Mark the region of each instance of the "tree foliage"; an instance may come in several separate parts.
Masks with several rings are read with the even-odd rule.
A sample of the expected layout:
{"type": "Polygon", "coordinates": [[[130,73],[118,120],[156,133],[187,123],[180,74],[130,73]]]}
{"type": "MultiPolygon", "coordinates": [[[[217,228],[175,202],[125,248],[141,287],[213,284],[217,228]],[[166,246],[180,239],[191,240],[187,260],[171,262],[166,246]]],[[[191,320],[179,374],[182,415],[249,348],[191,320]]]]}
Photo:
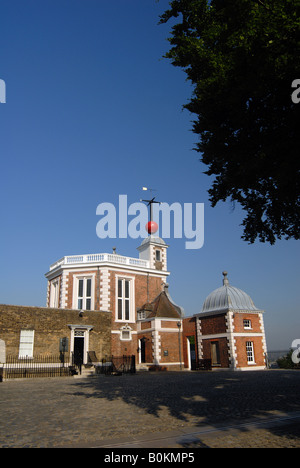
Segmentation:
{"type": "Polygon", "coordinates": [[[243,239],[251,243],[258,237],[260,241],[273,243],[281,237],[300,239],[300,168],[299,161],[300,139],[300,105],[292,102],[292,82],[300,77],[300,1],[296,0],[175,0],[170,2],[170,8],[161,17],[161,24],[176,18],[169,41],[172,46],[166,55],[174,66],[183,68],[194,87],[192,98],[184,107],[197,116],[193,124],[193,131],[200,136],[195,148],[201,155],[201,161],[208,166],[206,174],[215,176],[209,194],[212,206],[229,199],[240,204],[247,214],[242,224],[244,228],[243,239]]]}
{"type": "Polygon", "coordinates": [[[299,364],[295,364],[292,359],[293,350],[290,350],[286,355],[280,358],[276,361],[279,368],[292,369],[300,369],[300,365],[299,364]]]}

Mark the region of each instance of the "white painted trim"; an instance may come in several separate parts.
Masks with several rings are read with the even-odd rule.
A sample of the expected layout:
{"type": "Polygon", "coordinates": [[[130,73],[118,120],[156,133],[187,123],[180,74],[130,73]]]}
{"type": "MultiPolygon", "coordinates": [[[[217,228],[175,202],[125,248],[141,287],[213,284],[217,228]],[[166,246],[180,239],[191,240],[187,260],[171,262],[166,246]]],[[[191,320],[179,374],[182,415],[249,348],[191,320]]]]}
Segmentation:
{"type": "Polygon", "coordinates": [[[186,342],[187,350],[188,366],[188,370],[191,370],[191,357],[190,346],[190,342],[188,338],[186,338],[187,344],[186,342]]]}
{"type": "MultiPolygon", "coordinates": [[[[261,330],[263,334],[263,350],[266,355],[267,353],[267,345],[266,341],[265,330],[264,323],[263,314],[259,314],[259,321],[261,326],[261,330]]],[[[266,363],[266,359],[265,357],[265,361],[266,363]]]]}
{"type": "Polygon", "coordinates": [[[92,263],[62,264],[58,265],[55,269],[48,271],[45,275],[46,279],[51,279],[57,276],[60,272],[64,270],[69,271],[74,271],[74,269],[78,271],[82,270],[87,271],[97,271],[97,269],[107,268],[112,271],[129,271],[133,273],[135,272],[139,274],[144,275],[150,274],[150,276],[163,277],[168,277],[170,274],[170,272],[166,270],[159,270],[152,268],[148,268],[137,265],[133,265],[113,263],[104,261],[105,262],[92,263]]]}
{"type": "Polygon", "coordinates": [[[60,307],[64,309],[67,308],[68,292],[69,280],[68,276],[68,272],[62,271],[61,278],[61,282],[60,301],[60,307]]]}
{"type": "Polygon", "coordinates": [[[154,330],[152,333],[152,345],[153,353],[152,351],[153,358],[153,362],[155,365],[159,365],[161,358],[161,342],[159,334],[157,330],[154,330]]]}
{"type": "Polygon", "coordinates": [[[227,328],[228,336],[227,338],[229,347],[228,354],[230,365],[231,368],[235,368],[238,362],[237,357],[236,341],[234,338],[234,331],[233,333],[234,327],[233,312],[229,312],[226,314],[225,319],[227,328]]]}
{"type": "Polygon", "coordinates": [[[237,367],[233,370],[240,371],[249,371],[260,370],[264,370],[267,368],[264,366],[257,366],[254,364],[250,365],[248,366],[250,367],[237,367]]]}
{"type": "Polygon", "coordinates": [[[75,330],[79,330],[84,332],[84,338],[83,336],[84,342],[84,349],[83,364],[87,364],[88,362],[89,341],[89,334],[90,332],[93,328],[93,326],[85,325],[76,325],[68,324],[68,326],[71,330],[70,345],[70,354],[74,352],[74,346],[75,330]]]}
{"type": "Polygon", "coordinates": [[[163,328],[155,327],[154,325],[154,327],[143,329],[138,329],[139,333],[144,333],[156,331],[160,332],[169,333],[178,333],[181,331],[182,331],[182,326],[180,331],[179,331],[178,327],[177,329],[173,328],[163,328]]]}
{"type": "Polygon", "coordinates": [[[262,333],[235,333],[225,332],[223,333],[207,335],[201,335],[201,339],[203,340],[207,339],[224,338],[230,338],[231,335],[233,338],[240,337],[248,337],[249,339],[252,337],[264,337],[264,334],[262,333]]]}
{"type": "Polygon", "coordinates": [[[202,336],[203,336],[201,332],[202,328],[201,327],[201,319],[196,317],[196,331],[197,335],[198,351],[198,359],[202,359],[203,357],[203,347],[202,336]]]}
{"type": "Polygon", "coordinates": [[[50,285],[49,308],[59,308],[60,300],[60,292],[61,276],[58,276],[49,283],[50,285]]]}
{"type": "Polygon", "coordinates": [[[100,279],[99,289],[100,301],[99,307],[101,311],[106,311],[110,310],[110,271],[106,268],[101,268],[103,269],[99,269],[100,279]]]}
{"type": "MultiPolygon", "coordinates": [[[[77,273],[73,275],[73,290],[72,305],[72,309],[75,310],[79,310],[78,307],[78,280],[83,278],[92,279],[91,288],[91,309],[89,310],[94,310],[95,304],[95,273],[77,273]]],[[[85,310],[84,307],[83,310],[85,310]]]]}
{"type": "Polygon", "coordinates": [[[115,316],[115,322],[118,323],[136,323],[135,316],[135,277],[121,274],[116,274],[115,277],[115,312],[114,310],[115,316]],[[118,280],[123,280],[121,279],[129,280],[129,292],[129,300],[130,298],[129,305],[129,320],[123,320],[118,319],[118,280]]]}
{"type": "Polygon", "coordinates": [[[160,364],[158,365],[163,366],[179,365],[181,364],[183,367],[184,363],[183,361],[181,362],[177,361],[179,362],[160,362],[160,364]]]}

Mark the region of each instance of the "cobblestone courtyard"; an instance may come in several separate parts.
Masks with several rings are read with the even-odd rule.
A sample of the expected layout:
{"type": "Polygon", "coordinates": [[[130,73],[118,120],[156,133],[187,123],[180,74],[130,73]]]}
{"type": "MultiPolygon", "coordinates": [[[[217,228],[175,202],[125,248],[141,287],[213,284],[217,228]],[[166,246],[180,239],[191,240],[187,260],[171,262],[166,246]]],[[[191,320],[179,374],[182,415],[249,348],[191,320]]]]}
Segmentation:
{"type": "MultiPolygon", "coordinates": [[[[99,446],[104,439],[133,439],[140,436],[154,435],[164,431],[188,430],[208,426],[214,427],[248,423],[254,420],[263,421],[267,418],[281,418],[293,413],[300,411],[299,391],[300,387],[300,371],[269,370],[249,372],[190,372],[142,373],[134,375],[110,376],[99,376],[87,379],[60,378],[46,379],[31,379],[19,381],[8,381],[0,383],[0,447],[32,447],[99,446]]],[[[205,434],[198,443],[192,441],[189,447],[280,446],[300,447],[299,419],[279,428],[261,428],[254,431],[238,430],[216,435],[205,434]]],[[[177,443],[174,447],[186,446],[177,443]]]]}

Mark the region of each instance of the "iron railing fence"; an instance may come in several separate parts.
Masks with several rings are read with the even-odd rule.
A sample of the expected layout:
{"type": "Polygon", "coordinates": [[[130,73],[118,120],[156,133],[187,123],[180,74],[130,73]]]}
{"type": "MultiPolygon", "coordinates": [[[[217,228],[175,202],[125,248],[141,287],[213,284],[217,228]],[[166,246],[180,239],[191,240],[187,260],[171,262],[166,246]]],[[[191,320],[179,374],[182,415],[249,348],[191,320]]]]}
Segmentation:
{"type": "Polygon", "coordinates": [[[136,366],[135,355],[125,355],[121,356],[111,356],[110,358],[102,359],[101,364],[96,367],[96,372],[102,374],[110,375],[111,374],[121,374],[126,373],[126,374],[130,373],[132,374],[136,372],[136,366]]]}
{"type": "Polygon", "coordinates": [[[212,360],[210,359],[198,359],[197,363],[196,364],[196,368],[195,366],[194,370],[212,370],[212,360]]]}
{"type": "Polygon", "coordinates": [[[61,352],[59,355],[44,356],[24,357],[14,356],[10,355],[6,356],[6,362],[1,365],[0,372],[1,380],[24,378],[53,377],[64,377],[73,375],[70,361],[68,356],[61,352]]]}
{"type": "MultiPolygon", "coordinates": [[[[26,357],[22,357],[10,355],[6,356],[6,362],[0,365],[0,381],[10,379],[27,378],[50,377],[63,377],[72,376],[75,374],[81,374],[83,365],[82,360],[72,353],[60,353],[59,355],[26,357]]],[[[135,355],[124,355],[122,356],[112,356],[94,363],[94,356],[89,359],[89,365],[95,366],[97,374],[113,374],[136,373],[135,355]]]]}

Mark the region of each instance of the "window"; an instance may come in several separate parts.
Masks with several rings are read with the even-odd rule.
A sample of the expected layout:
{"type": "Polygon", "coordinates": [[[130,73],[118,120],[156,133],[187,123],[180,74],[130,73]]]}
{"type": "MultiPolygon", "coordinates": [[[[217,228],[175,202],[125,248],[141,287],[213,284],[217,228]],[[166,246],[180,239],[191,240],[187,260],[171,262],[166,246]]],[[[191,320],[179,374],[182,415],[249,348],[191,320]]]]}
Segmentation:
{"type": "Polygon", "coordinates": [[[244,329],[251,329],[252,327],[251,320],[247,319],[244,319],[243,321],[244,329]]]}
{"type": "Polygon", "coordinates": [[[117,281],[117,319],[120,321],[130,321],[131,294],[131,280],[125,278],[121,279],[119,278],[117,281]]]}
{"type": "Polygon", "coordinates": [[[34,336],[34,330],[21,330],[20,336],[19,353],[19,358],[27,358],[25,357],[33,358],[33,354],[34,336]]]}
{"type": "Polygon", "coordinates": [[[146,318],[146,311],[144,310],[140,310],[142,311],[138,311],[137,315],[137,319],[139,320],[142,320],[146,318]]]}
{"type": "Polygon", "coordinates": [[[54,308],[58,308],[59,306],[59,279],[57,279],[51,282],[50,295],[50,307],[54,308]]]}
{"type": "Polygon", "coordinates": [[[159,261],[160,263],[161,259],[161,251],[160,250],[156,250],[156,254],[155,252],[156,256],[156,261],[159,261]]]}
{"type": "Polygon", "coordinates": [[[246,342],[246,346],[247,360],[248,364],[255,363],[254,358],[254,351],[253,342],[248,341],[246,342]]]}
{"type": "Polygon", "coordinates": [[[122,330],[121,333],[121,340],[131,340],[131,335],[130,331],[124,330],[122,330]]]}
{"type": "Polygon", "coordinates": [[[90,277],[84,277],[80,278],[79,276],[78,280],[77,291],[77,308],[81,310],[91,310],[92,308],[92,278],[90,277]]]}
{"type": "Polygon", "coordinates": [[[132,329],[127,325],[121,328],[120,340],[121,339],[123,341],[131,341],[132,337],[131,338],[131,333],[132,329]]]}

